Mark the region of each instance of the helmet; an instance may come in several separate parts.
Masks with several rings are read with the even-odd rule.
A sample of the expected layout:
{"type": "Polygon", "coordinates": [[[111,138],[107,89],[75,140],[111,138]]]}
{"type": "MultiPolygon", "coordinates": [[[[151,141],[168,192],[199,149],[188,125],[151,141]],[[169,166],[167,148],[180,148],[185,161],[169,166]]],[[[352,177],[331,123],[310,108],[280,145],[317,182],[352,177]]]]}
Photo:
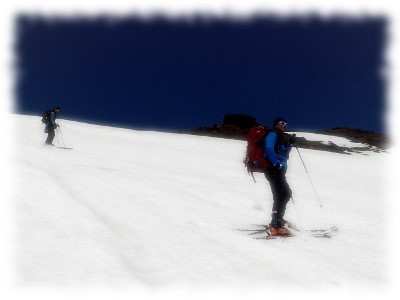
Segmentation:
{"type": "Polygon", "coordinates": [[[60,111],[61,110],[59,106],[54,106],[53,108],[54,112],[56,110],[60,111]]]}

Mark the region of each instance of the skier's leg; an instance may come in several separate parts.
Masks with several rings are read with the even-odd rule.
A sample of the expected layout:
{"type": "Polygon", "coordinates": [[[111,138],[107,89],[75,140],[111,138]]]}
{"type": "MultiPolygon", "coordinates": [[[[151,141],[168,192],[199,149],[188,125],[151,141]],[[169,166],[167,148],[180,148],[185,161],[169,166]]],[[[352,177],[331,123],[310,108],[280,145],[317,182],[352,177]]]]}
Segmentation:
{"type": "Polygon", "coordinates": [[[53,141],[55,136],[55,132],[53,126],[52,127],[50,123],[48,126],[48,136],[45,143],[48,144],[52,144],[53,141]]]}
{"type": "Polygon", "coordinates": [[[271,223],[270,225],[274,227],[280,227],[281,218],[282,196],[282,190],[281,186],[280,179],[276,170],[272,168],[265,171],[265,174],[264,172],[266,178],[269,182],[270,183],[271,191],[273,195],[273,202],[271,218],[271,223]]]}
{"type": "Polygon", "coordinates": [[[279,200],[277,210],[279,214],[279,216],[283,219],[285,212],[288,201],[289,202],[291,195],[291,190],[287,182],[286,176],[283,172],[279,172],[279,174],[277,174],[277,187],[279,196],[279,200]]]}

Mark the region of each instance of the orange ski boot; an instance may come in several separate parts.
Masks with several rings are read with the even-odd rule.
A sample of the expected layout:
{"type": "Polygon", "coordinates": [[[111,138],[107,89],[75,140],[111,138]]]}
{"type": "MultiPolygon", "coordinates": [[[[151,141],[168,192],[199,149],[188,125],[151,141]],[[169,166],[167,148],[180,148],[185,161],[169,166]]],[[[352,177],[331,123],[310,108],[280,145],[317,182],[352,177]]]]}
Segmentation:
{"type": "Polygon", "coordinates": [[[270,230],[270,234],[273,236],[290,236],[292,235],[289,229],[281,227],[275,228],[276,227],[271,227],[270,230]]]}

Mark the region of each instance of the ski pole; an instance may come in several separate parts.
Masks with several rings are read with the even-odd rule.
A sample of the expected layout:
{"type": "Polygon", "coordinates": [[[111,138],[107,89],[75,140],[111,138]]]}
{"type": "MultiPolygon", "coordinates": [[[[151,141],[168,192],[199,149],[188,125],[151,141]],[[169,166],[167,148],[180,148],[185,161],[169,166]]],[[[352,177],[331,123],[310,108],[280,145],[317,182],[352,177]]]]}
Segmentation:
{"type": "Polygon", "coordinates": [[[58,134],[56,135],[57,137],[57,146],[60,146],[58,134]]]}
{"type": "Polygon", "coordinates": [[[289,189],[290,197],[293,203],[295,210],[296,215],[300,225],[300,229],[303,230],[303,228],[300,216],[297,210],[297,208],[293,197],[291,188],[289,186],[289,189]]]}
{"type": "Polygon", "coordinates": [[[292,195],[291,194],[291,199],[293,203],[297,217],[298,221],[299,219],[300,229],[302,232],[303,228],[300,216],[298,213],[295,203],[295,202],[292,195]]]}
{"type": "Polygon", "coordinates": [[[62,136],[61,130],[59,124],[57,127],[58,132],[59,131],[61,138],[64,148],[65,148],[65,144],[62,136]]]}
{"type": "Polygon", "coordinates": [[[299,155],[300,158],[302,162],[309,179],[310,182],[312,186],[317,199],[318,199],[319,203],[320,203],[320,207],[323,207],[322,203],[317,193],[313,183],[307,169],[303,159],[297,146],[295,146],[299,155]]]}

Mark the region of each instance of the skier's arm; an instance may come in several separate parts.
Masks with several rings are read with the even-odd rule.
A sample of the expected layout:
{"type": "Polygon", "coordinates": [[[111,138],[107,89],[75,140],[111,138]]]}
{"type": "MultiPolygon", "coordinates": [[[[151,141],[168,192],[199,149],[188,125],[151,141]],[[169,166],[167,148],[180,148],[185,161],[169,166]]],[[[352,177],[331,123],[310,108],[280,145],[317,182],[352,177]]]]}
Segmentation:
{"type": "Polygon", "coordinates": [[[50,114],[50,120],[53,125],[55,125],[55,113],[52,111],[50,114]]]}
{"type": "Polygon", "coordinates": [[[52,126],[55,128],[58,126],[55,121],[55,116],[56,116],[55,112],[51,112],[50,114],[50,118],[52,126]]]}

